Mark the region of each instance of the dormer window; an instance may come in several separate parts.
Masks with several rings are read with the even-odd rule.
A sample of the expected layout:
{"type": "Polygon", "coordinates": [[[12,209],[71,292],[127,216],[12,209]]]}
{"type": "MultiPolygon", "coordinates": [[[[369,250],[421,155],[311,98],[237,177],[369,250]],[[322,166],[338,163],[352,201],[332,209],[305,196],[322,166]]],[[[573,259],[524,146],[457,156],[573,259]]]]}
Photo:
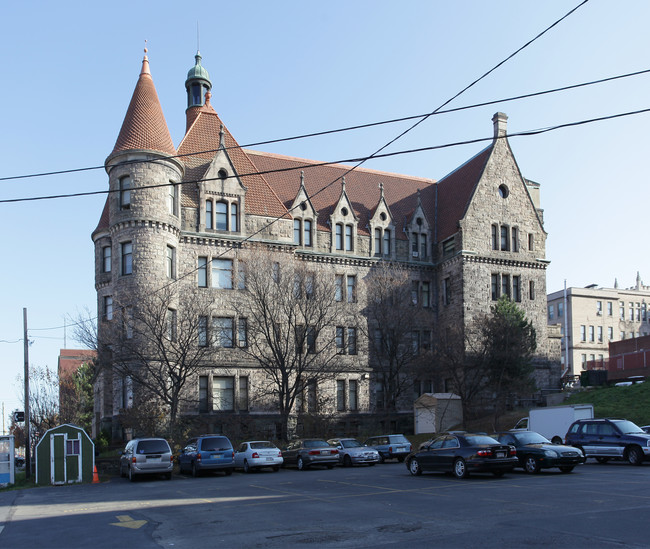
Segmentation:
{"type": "Polygon", "coordinates": [[[352,225],[346,225],[345,228],[345,250],[348,251],[352,251],[353,249],[353,229],[352,225]]]}
{"type": "Polygon", "coordinates": [[[215,229],[219,231],[228,231],[227,222],[227,214],[228,208],[227,203],[223,202],[217,202],[215,205],[215,229]]]}
{"type": "Polygon", "coordinates": [[[231,216],[230,231],[233,232],[237,232],[238,230],[238,207],[236,203],[231,203],[230,207],[231,211],[231,216]]]}
{"type": "Polygon", "coordinates": [[[213,229],[213,204],[212,200],[207,200],[206,203],[206,218],[205,223],[206,229],[213,229]]]}
{"type": "Polygon", "coordinates": [[[211,230],[235,232],[239,232],[239,212],[238,203],[234,202],[228,202],[223,200],[215,201],[208,199],[205,203],[205,226],[206,230],[211,230]]]}
{"type": "Polygon", "coordinates": [[[336,236],[335,234],[336,242],[336,250],[343,250],[343,224],[338,223],[340,224],[336,224],[335,231],[336,229],[336,236]]]}
{"type": "Polygon", "coordinates": [[[312,247],[312,221],[308,219],[294,219],[294,244],[299,245],[306,247],[312,247]]]}
{"type": "Polygon", "coordinates": [[[310,220],[304,220],[303,222],[304,240],[304,245],[310,247],[312,246],[312,242],[311,233],[312,227],[311,229],[312,224],[310,220]]]}

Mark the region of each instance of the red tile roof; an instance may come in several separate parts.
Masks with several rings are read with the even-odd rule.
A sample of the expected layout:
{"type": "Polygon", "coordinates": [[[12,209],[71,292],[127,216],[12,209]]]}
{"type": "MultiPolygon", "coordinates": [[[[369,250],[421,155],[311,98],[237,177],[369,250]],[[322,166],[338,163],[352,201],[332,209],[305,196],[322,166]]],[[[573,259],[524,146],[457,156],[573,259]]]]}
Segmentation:
{"type": "Polygon", "coordinates": [[[437,236],[436,241],[441,242],[458,231],[458,221],[464,217],[468,206],[494,146],[490,145],[471,159],[438,182],[438,197],[437,236]]]}
{"type": "Polygon", "coordinates": [[[171,155],[175,155],[176,151],[167,126],[154,84],[150,73],[148,60],[145,54],[140,75],[113,151],[114,153],[132,149],[144,149],[157,151],[171,155]]]}

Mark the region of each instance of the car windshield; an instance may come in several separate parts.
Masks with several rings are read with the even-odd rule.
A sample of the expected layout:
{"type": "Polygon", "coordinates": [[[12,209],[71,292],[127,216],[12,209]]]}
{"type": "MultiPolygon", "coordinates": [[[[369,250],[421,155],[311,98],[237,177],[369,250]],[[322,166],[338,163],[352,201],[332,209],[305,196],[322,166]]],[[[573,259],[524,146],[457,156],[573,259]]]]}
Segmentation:
{"type": "Polygon", "coordinates": [[[532,432],[523,432],[521,433],[514,433],[513,435],[519,443],[524,445],[529,444],[550,444],[551,442],[547,439],[538,433],[532,432]]]}
{"type": "Polygon", "coordinates": [[[643,430],[634,423],[630,421],[624,420],[619,421],[614,421],[614,422],[621,432],[623,434],[635,434],[639,433],[641,434],[645,434],[643,430]]]}
{"type": "Polygon", "coordinates": [[[261,441],[259,442],[254,442],[250,443],[250,448],[253,449],[261,449],[274,448],[273,444],[267,441],[261,441]]]}
{"type": "Polygon", "coordinates": [[[485,435],[465,435],[462,437],[470,446],[489,445],[499,444],[499,442],[493,438],[489,436],[485,435]]]}
{"type": "Polygon", "coordinates": [[[210,437],[202,440],[201,447],[202,451],[210,451],[227,450],[231,448],[231,445],[229,441],[226,437],[210,437]]]}
{"type": "Polygon", "coordinates": [[[137,450],[137,454],[148,454],[169,453],[170,449],[168,443],[164,440],[143,440],[138,443],[137,450]]]}
{"type": "Polygon", "coordinates": [[[340,443],[344,448],[351,448],[360,447],[363,445],[357,441],[357,440],[352,439],[348,439],[350,440],[341,440],[340,443]]]}
{"type": "Polygon", "coordinates": [[[320,440],[306,440],[302,445],[306,448],[315,448],[326,447],[330,446],[324,441],[320,440]]]}

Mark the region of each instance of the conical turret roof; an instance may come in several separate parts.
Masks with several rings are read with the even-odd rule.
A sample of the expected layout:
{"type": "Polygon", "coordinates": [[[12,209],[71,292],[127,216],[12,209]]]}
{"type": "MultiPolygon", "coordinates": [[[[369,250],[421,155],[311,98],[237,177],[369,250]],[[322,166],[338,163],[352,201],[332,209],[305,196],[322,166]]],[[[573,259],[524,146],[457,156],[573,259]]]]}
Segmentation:
{"type": "Polygon", "coordinates": [[[171,155],[175,155],[176,151],[168,129],[149,68],[149,62],[145,50],[145,54],[142,65],[142,69],[112,154],[130,149],[144,149],[157,151],[171,155]]]}

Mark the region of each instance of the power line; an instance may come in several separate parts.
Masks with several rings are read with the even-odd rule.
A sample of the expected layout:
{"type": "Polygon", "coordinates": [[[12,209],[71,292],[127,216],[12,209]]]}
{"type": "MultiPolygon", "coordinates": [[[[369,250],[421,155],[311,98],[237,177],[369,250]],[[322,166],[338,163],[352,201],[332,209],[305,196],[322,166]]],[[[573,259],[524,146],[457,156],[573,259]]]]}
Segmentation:
{"type": "MultiPolygon", "coordinates": [[[[352,171],[371,158],[378,158],[382,150],[383,150],[398,140],[459,96],[476,84],[485,78],[494,71],[538,39],[590,0],[584,0],[581,3],[507,57],[452,97],[435,110],[423,117],[410,127],[376,151],[371,155],[360,160],[358,164],[348,169],[343,176],[338,177],[312,195],[312,197],[322,192],[344,176],[352,171]]],[[[284,214],[273,219],[261,227],[256,231],[242,240],[238,245],[249,240],[288,214],[284,214]]],[[[177,283],[197,270],[198,267],[156,290],[157,292],[177,283]]],[[[216,257],[220,257],[234,248],[230,245],[216,257]]],[[[387,153],[380,156],[393,156],[397,153],[387,153]]],[[[293,207],[286,212],[290,213],[293,207]]],[[[542,133],[541,129],[536,131],[542,133]]],[[[475,139],[470,142],[476,142],[475,139]]]]}

